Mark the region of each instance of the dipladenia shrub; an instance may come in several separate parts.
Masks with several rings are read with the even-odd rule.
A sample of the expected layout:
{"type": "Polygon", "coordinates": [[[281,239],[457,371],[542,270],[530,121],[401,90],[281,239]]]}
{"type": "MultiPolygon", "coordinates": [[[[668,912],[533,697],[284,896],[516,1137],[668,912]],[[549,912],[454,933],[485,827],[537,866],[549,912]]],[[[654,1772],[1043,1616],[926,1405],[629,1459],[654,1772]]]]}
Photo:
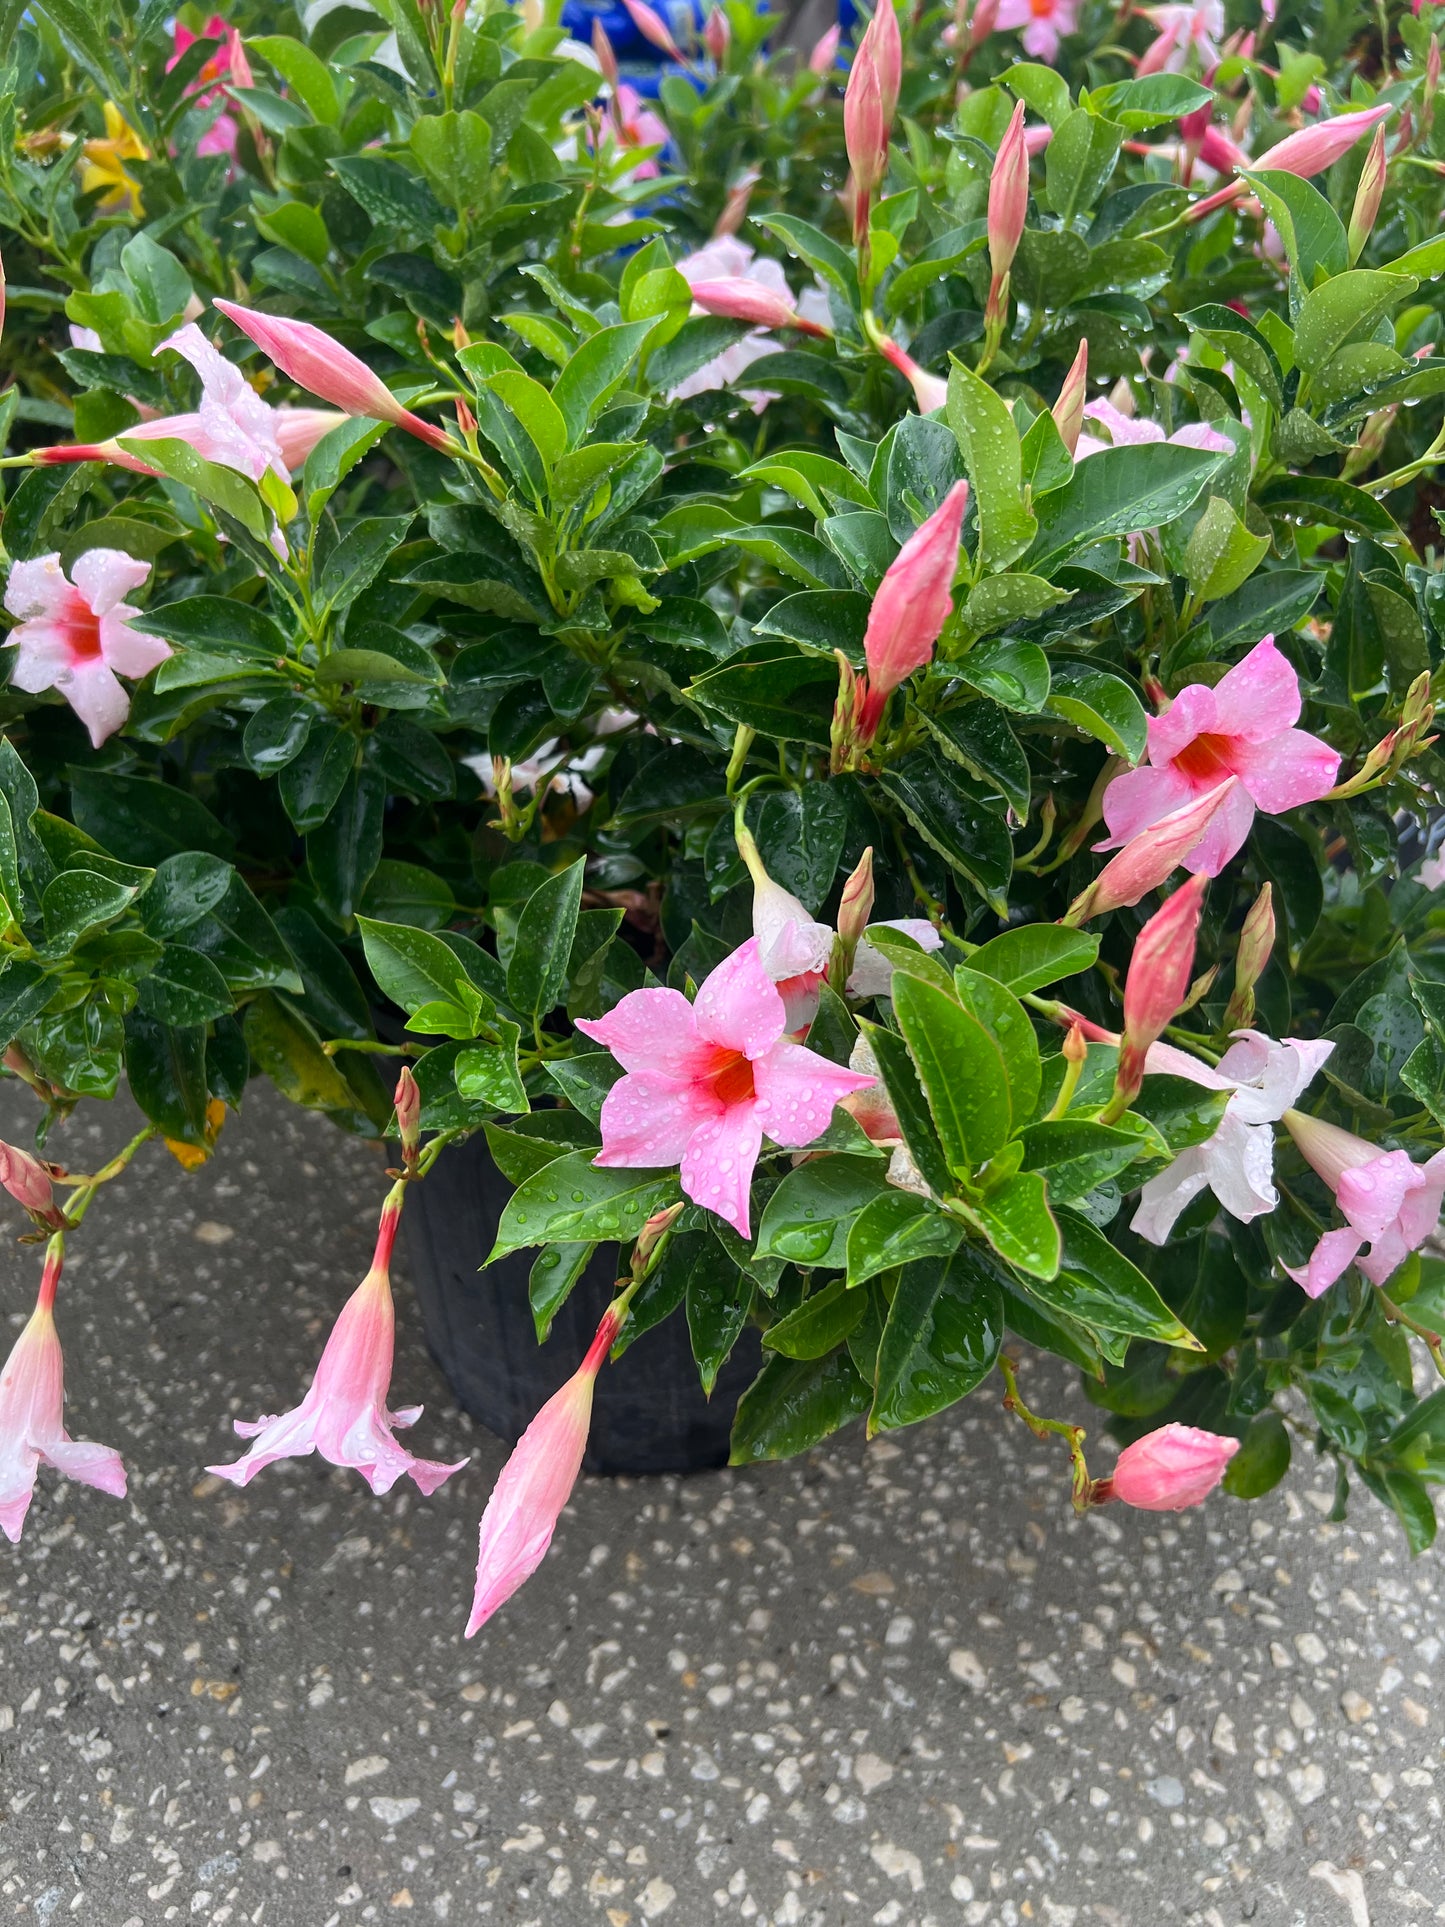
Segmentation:
{"type": "Polygon", "coordinates": [[[735,1462],[800,1453],[858,1419],[871,1437],[978,1394],[1058,1445],[1072,1502],[1166,1509],[1267,1492],[1302,1438],[1394,1510],[1415,1550],[1435,1534],[1430,1485],[1445,1476],[1445,1388],[1419,1393],[1440,1363],[1445,1267],[1431,1252],[1445,1186],[1445,942],[1434,707],[1445,637],[1437,507],[1445,457],[1438,8],[1397,6],[1342,28],[1337,10],[1058,4],[876,12],[856,35],[787,51],[750,0],[715,5],[693,36],[639,3],[632,24],[665,63],[654,100],[607,39],[568,40],[552,2],[298,13],[241,0],[226,15],[33,3],[0,51],[6,687],[0,701],[0,1051],[36,1101],[34,1146],[0,1146],[0,1175],[42,1272],[37,1308],[0,1375],[0,1524],[12,1539],[51,1470],[124,1497],[127,1448],[72,1442],[62,1414],[63,1251],[137,1155],[204,1163],[256,1077],[393,1153],[375,1255],[316,1359],[276,1359],[274,1408],[215,1469],[243,1484],[276,1459],[314,1452],[387,1490],[468,1477],[401,1444],[418,1408],[393,1406],[391,1246],[409,1194],[453,1144],[480,1133],[513,1191],[489,1259],[529,1251],[539,1330],[596,1249],[616,1247],[618,1292],[576,1374],[536,1416],[479,1516],[474,1633],[538,1566],[576,1482],[597,1378],[638,1326],[686,1314],[705,1387],[751,1322],[765,1361],[736,1414],[735,1462]],[[103,1170],[71,1174],[44,1154],[50,1122],[125,1082],[147,1123],[103,1170]],[[1023,1347],[1068,1360],[1122,1455],[1028,1403],[1023,1347]]]}

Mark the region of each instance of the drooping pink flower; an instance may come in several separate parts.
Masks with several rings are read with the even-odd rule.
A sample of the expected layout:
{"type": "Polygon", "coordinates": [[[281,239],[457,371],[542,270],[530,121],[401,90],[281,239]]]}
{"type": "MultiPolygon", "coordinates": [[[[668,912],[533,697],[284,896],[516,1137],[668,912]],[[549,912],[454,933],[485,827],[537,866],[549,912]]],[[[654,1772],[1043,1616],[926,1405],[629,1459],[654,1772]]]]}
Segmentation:
{"type": "Polygon", "coordinates": [[[1137,71],[1140,77],[1162,72],[1180,72],[1186,66],[1191,50],[1197,51],[1200,65],[1207,73],[1217,66],[1220,56],[1218,42],[1225,30],[1225,15],[1221,0],[1196,0],[1196,4],[1169,4],[1143,9],[1158,30],[1156,39],[1140,60],[1137,71]]]}
{"type": "Polygon", "coordinates": [[[1418,1165],[1402,1150],[1387,1152],[1340,1128],[1291,1108],[1282,1119],[1303,1156],[1334,1193],[1346,1226],[1323,1233],[1304,1268],[1284,1267],[1312,1299],[1321,1296],[1354,1262],[1370,1282],[1380,1287],[1436,1229],[1445,1197],[1445,1149],[1418,1165]]]}
{"type": "Polygon", "coordinates": [[[126,1495],[126,1474],[119,1452],[101,1445],[71,1439],[64,1426],[63,1356],[52,1312],[64,1251],[59,1237],[48,1245],[36,1307],[0,1372],[0,1528],[12,1544],[19,1541],[41,1462],[68,1478],[93,1486],[120,1499],[126,1495]]]}
{"type": "Polygon", "coordinates": [[[876,733],[890,694],[910,675],[930,662],[939,636],[953,608],[951,590],[958,563],[962,524],[968,498],[968,483],[954,483],[942,503],[905,542],[882,579],[872,601],[864,644],[867,666],[866,687],[858,714],[858,734],[867,743],[876,733]]]}
{"type": "Polygon", "coordinates": [[[140,614],[122,599],[148,579],[150,565],[118,550],[95,548],[76,558],[68,581],[56,553],[12,563],[4,599],[6,609],[21,620],[5,641],[17,651],[11,674],[11,685],[31,694],[55,687],[87,727],[94,747],[99,747],[127,718],[131,700],[116,676],[142,677],[172,654],[168,643],[131,626],[140,614]]]}
{"type": "Polygon", "coordinates": [[[1241,1446],[1239,1440],[1173,1422],[1133,1442],[1122,1450],[1103,1494],[1140,1509],[1155,1511],[1178,1511],[1204,1501],[1219,1484],[1228,1465],[1241,1446]]]}
{"type": "Polygon", "coordinates": [[[596,1377],[623,1322],[611,1308],[605,1313],[579,1370],[538,1411],[510,1455],[489,1498],[480,1523],[478,1561],[474,1597],[464,1636],[471,1638],[537,1569],[549,1547],[559,1518],[579,1475],[588,1437],[596,1377]]]}
{"type": "Polygon", "coordinates": [[[423,1411],[420,1405],[389,1412],[387,1402],[393,1362],[395,1314],[388,1269],[400,1216],[402,1184],[396,1185],[383,1206],[372,1266],[340,1313],[323,1350],[311,1385],[298,1407],[280,1415],[233,1423],[237,1434],[254,1442],[241,1460],[207,1469],[243,1487],[263,1468],[282,1458],[309,1456],[313,1451],[334,1465],[358,1469],[376,1495],[383,1494],[408,1473],[423,1493],[430,1494],[467,1461],[445,1464],[413,1457],[394,1437],[393,1428],[412,1426],[423,1411]]]}
{"type": "Polygon", "coordinates": [[[784,1148],[802,1148],[825,1132],[837,1101],[867,1081],[787,1039],[785,1004],[760,960],[758,940],[752,937],[710,974],[692,1005],[679,991],[657,988],[632,991],[602,1020],[579,1020],[579,1029],[612,1052],[626,1073],[608,1092],[601,1114],[603,1148],[593,1162],[602,1167],[644,1168],[680,1165],[682,1191],[696,1203],[713,1211],[745,1237],[750,1234],[750,1183],[764,1133],[784,1148]]]}
{"type": "Polygon", "coordinates": [[[1238,783],[1197,844],[1182,858],[1188,869],[1217,877],[1247,839],[1257,808],[1276,815],[1323,797],[1336,782],[1341,757],[1323,741],[1294,727],[1303,707],[1296,673],[1268,635],[1214,686],[1187,684],[1163,715],[1149,718],[1148,763],[1115,778],[1104,795],[1104,816],[1111,835],[1098,849],[1118,848],[1177,809],[1234,776],[1238,783]]]}
{"type": "Polygon", "coordinates": [[[924,370],[892,337],[879,336],[877,344],[880,354],[908,381],[913,390],[919,414],[930,414],[945,406],[947,399],[947,381],[924,370]]]}
{"type": "Polygon", "coordinates": [[[1025,51],[1036,60],[1050,65],[1055,61],[1062,38],[1076,30],[1080,0],[1000,0],[994,23],[996,28],[1006,30],[1022,28],[1022,44],[1025,51]]]}
{"type": "Polygon", "coordinates": [[[1277,1043],[1255,1029],[1240,1032],[1216,1068],[1164,1042],[1152,1045],[1145,1060],[1145,1073],[1181,1076],[1208,1089],[1232,1093],[1219,1126],[1206,1142],[1184,1149],[1166,1169],[1145,1182],[1130,1229],[1157,1246],[1165,1244],[1178,1218],[1199,1192],[1210,1188],[1221,1207],[1243,1223],[1274,1211],[1279,1197],[1273,1181],[1274,1125],[1295,1105],[1334,1049],[1332,1042],[1289,1038],[1277,1043]]]}
{"type": "Polygon", "coordinates": [[[322,330],[307,322],[274,316],[218,298],[213,305],[262,348],[279,369],[300,386],[347,413],[380,420],[402,429],[436,448],[446,450],[451,444],[444,431],[426,422],[404,407],[367,365],[322,330]]]}

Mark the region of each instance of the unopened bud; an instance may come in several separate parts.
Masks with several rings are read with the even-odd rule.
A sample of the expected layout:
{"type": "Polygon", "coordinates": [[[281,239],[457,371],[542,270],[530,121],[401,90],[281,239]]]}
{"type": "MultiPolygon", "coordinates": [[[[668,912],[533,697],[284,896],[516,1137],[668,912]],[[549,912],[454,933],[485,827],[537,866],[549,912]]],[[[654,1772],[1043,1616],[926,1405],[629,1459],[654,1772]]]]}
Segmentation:
{"type": "Polygon", "coordinates": [[[50,1229],[60,1228],[66,1222],[54,1198],[50,1167],[29,1153],[0,1140],[0,1185],[40,1224],[50,1229]]]}
{"type": "Polygon", "coordinates": [[[1117,1117],[1142,1087],[1147,1052],[1187,1001],[1198,925],[1209,878],[1202,874],[1192,875],[1145,924],[1132,950],[1124,993],[1124,1028],[1120,1049],[1115,1095],[1108,1110],[1117,1117]]]}
{"type": "Polygon", "coordinates": [[[871,917],[875,901],[874,874],[874,855],[872,846],[868,846],[844,885],[837,918],[838,935],[851,949],[861,939],[871,917]]]}
{"type": "Polygon", "coordinates": [[[731,38],[730,24],[721,6],[715,6],[709,14],[703,30],[703,40],[708,52],[716,64],[721,66],[726,58],[731,38]]]}
{"type": "Polygon", "coordinates": [[[420,1148],[421,1095],[418,1084],[409,1066],[402,1067],[394,1093],[394,1105],[404,1162],[408,1167],[414,1164],[420,1148]]]}
{"type": "Polygon", "coordinates": [[[604,79],[615,92],[619,82],[619,68],[614,48],[599,18],[594,16],[592,28],[592,47],[604,79]]]}
{"type": "Polygon", "coordinates": [[[1087,1056],[1088,1041],[1083,1027],[1078,1021],[1070,1024],[1062,1046],[1062,1054],[1069,1064],[1082,1064],[1087,1056]]]}
{"type": "Polygon", "coordinates": [[[1056,427],[1071,457],[1075,455],[1084,420],[1084,408],[1087,396],[1088,350],[1087,338],[1081,336],[1077,352],[1051,412],[1056,427]]]}
{"type": "Polygon", "coordinates": [[[858,675],[847,655],[842,650],[834,650],[839,672],[839,687],[830,728],[830,768],[835,773],[849,767],[857,738],[858,675]]]}
{"type": "Polygon", "coordinates": [[[1386,183],[1387,168],[1384,127],[1377,125],[1360,178],[1347,231],[1348,256],[1352,265],[1357,260],[1372,230],[1378,215],[1386,183]]]}
{"type": "Polygon", "coordinates": [[[632,1258],[632,1274],[635,1279],[646,1275],[663,1241],[671,1231],[685,1207],[685,1200],[653,1213],[645,1223],[638,1235],[632,1258]]]}
{"type": "Polygon", "coordinates": [[[1269,963],[1275,944],[1277,929],[1272,899],[1272,885],[1266,882],[1248,913],[1241,930],[1236,959],[1234,990],[1226,1011],[1225,1024],[1227,1029],[1247,1027],[1252,1021],[1255,1007],[1254,988],[1269,963]]]}

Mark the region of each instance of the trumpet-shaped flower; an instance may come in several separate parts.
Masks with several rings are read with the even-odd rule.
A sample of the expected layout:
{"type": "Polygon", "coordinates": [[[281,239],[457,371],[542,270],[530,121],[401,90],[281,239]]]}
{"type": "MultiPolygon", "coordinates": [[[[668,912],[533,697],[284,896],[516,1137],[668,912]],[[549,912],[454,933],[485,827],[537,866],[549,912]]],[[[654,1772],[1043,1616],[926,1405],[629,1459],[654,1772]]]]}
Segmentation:
{"type": "MultiPolygon", "coordinates": [[[[693,289],[704,291],[695,298],[695,312],[729,312],[742,319],[760,319],[765,303],[773,308],[773,318],[767,325],[785,325],[820,334],[828,332],[828,298],[816,287],[807,289],[795,300],[779,262],[760,255],[733,234],[720,234],[678,263],[678,271],[693,289]],[[731,304],[726,310],[708,305],[705,292],[727,282],[731,304]],[[754,306],[754,315],[739,312],[739,283],[746,284],[746,297],[754,306]],[[784,308],[789,312],[785,323],[781,318],[784,308]]],[[[753,362],[776,351],[777,344],[761,324],[690,375],[671,391],[669,399],[678,400],[735,384],[753,362]]],[[[759,410],[773,397],[764,391],[743,391],[748,400],[759,410]]]]}
{"type": "Polygon", "coordinates": [[[1080,0],[1001,0],[993,25],[1000,30],[1022,29],[1022,47],[1034,59],[1050,65],[1056,59],[1061,40],[1076,30],[1080,0]]]}
{"type": "Polygon", "coordinates": [[[1141,58],[1137,71],[1140,76],[1163,72],[1180,72],[1186,66],[1191,50],[1197,51],[1201,67],[1208,73],[1219,63],[1219,41],[1225,32],[1225,12],[1220,0],[1197,0],[1197,4],[1169,4],[1143,9],[1158,30],[1156,40],[1141,58]]]}
{"type": "Polygon", "coordinates": [[[1234,443],[1221,432],[1203,423],[1187,424],[1168,436],[1160,425],[1152,420],[1127,415],[1108,399],[1102,398],[1087,404],[1082,410],[1084,418],[1096,422],[1108,432],[1109,440],[1105,441],[1087,431],[1079,435],[1075,452],[1077,460],[1099,453],[1105,448],[1168,441],[1176,445],[1193,447],[1203,451],[1230,454],[1234,453],[1234,443]]]}
{"type": "Polygon", "coordinates": [[[1199,1193],[1209,1188],[1223,1209],[1244,1223],[1271,1212],[1279,1202],[1273,1179],[1274,1125],[1295,1105],[1335,1047],[1326,1040],[1289,1039],[1276,1043],[1255,1029],[1241,1032],[1215,1068],[1168,1044],[1155,1043],[1146,1055],[1146,1074],[1166,1073],[1184,1077],[1211,1090],[1231,1092],[1222,1121],[1208,1141],[1184,1149],[1165,1170],[1143,1184],[1131,1229],[1155,1245],[1165,1244],[1179,1216],[1199,1193]]]}
{"type": "Polygon", "coordinates": [[[489,1499],[479,1527],[479,1552],[474,1597],[464,1636],[471,1638],[538,1568],[550,1545],[558,1519],[578,1478],[588,1436],[596,1377],[620,1328],[621,1319],[609,1308],[578,1371],[535,1415],[505,1464],[489,1499]]]}
{"type": "Polygon", "coordinates": [[[127,718],[131,701],[116,674],[140,678],[172,654],[168,643],[131,626],[139,614],[122,599],[148,579],[150,565],[118,550],[95,548],[76,558],[68,581],[57,553],[12,563],[4,599],[6,609],[20,620],[6,640],[17,651],[11,677],[13,686],[31,694],[57,688],[87,728],[97,749],[127,718]]]}
{"type": "MultiPolygon", "coordinates": [[[[622,81],[615,87],[608,111],[605,133],[617,147],[626,150],[661,150],[671,138],[666,123],[646,105],[642,96],[628,82],[622,81]]],[[[636,180],[657,178],[661,170],[655,153],[644,151],[628,170],[636,180]]]]}
{"type": "Polygon", "coordinates": [[[1240,1448],[1240,1440],[1172,1422],[1126,1446],[1120,1454],[1104,1494],[1136,1508],[1157,1511],[1177,1511],[1202,1502],[1217,1488],[1229,1463],[1240,1448]]]}
{"type": "Polygon", "coordinates": [[[91,1442],[72,1440],[64,1427],[63,1357],[52,1310],[62,1261],[57,1239],[47,1252],[37,1305],[0,1372],[0,1528],[12,1543],[18,1542],[32,1497],[39,1465],[44,1463],[67,1478],[86,1483],[121,1499],[126,1495],[126,1474],[119,1452],[91,1442]]]}
{"type": "Polygon", "coordinates": [[[1371,1283],[1381,1286],[1436,1229],[1445,1197],[1445,1149],[1418,1165],[1402,1150],[1384,1152],[1356,1135],[1293,1109],[1282,1118],[1304,1157],[1334,1193],[1346,1226],[1323,1233],[1304,1267],[1284,1267],[1312,1299],[1321,1296],[1354,1262],[1371,1283]]]}
{"type": "Polygon", "coordinates": [[[1104,795],[1104,816],[1111,835],[1098,849],[1124,846],[1152,825],[1231,778],[1238,779],[1201,838],[1181,859],[1191,871],[1217,877],[1246,841],[1257,809],[1276,815],[1322,797],[1336,784],[1340,755],[1316,737],[1294,727],[1303,707],[1296,673],[1268,635],[1214,686],[1191,684],[1182,689],[1166,712],[1149,720],[1148,763],[1115,778],[1104,795]]]}
{"type": "Polygon", "coordinates": [[[609,1091],[601,1112],[603,1147],[594,1161],[599,1167],[644,1168],[680,1165],[682,1191],[696,1203],[713,1211],[745,1237],[750,1235],[749,1186],[765,1134],[784,1148],[802,1148],[824,1133],[839,1099],[869,1083],[788,1039],[785,1004],[762,962],[757,938],[751,938],[709,975],[692,1005],[679,991],[651,987],[630,992],[601,1020],[579,1020],[579,1029],[612,1052],[626,1073],[609,1091]]]}
{"type": "MultiPolygon", "coordinates": [[[[178,19],[173,23],[174,55],[165,65],[168,73],[199,38],[221,42],[185,90],[197,107],[208,107],[227,96],[222,81],[248,87],[253,80],[239,34],[218,15],[210,17],[199,36],[178,19]]],[[[237,121],[224,111],[196,143],[195,153],[200,157],[234,153],[239,131],[237,121]]]]}
{"type": "Polygon", "coordinates": [[[238,1435],[255,1441],[241,1460],[207,1469],[244,1487],[261,1469],[280,1459],[318,1453],[335,1466],[357,1468],[377,1495],[385,1493],[406,1473],[429,1495],[467,1461],[445,1464],[413,1457],[393,1436],[393,1427],[410,1427],[422,1413],[421,1405],[390,1412],[386,1405],[393,1363],[395,1315],[388,1268],[400,1216],[399,1185],[383,1207],[372,1266],[341,1312],[323,1350],[313,1381],[300,1404],[287,1413],[234,1423],[238,1435]]]}

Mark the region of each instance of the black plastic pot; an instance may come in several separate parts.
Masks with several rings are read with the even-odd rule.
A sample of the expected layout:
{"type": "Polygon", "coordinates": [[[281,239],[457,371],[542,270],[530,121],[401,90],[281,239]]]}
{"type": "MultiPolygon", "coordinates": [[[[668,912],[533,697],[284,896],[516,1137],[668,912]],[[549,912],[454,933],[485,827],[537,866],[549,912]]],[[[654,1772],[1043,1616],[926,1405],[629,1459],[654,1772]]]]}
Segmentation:
{"type": "MultiPolygon", "coordinates": [[[[509,1443],[516,1441],[541,1405],[576,1370],[612,1293],[617,1272],[617,1247],[601,1246],[554,1321],[546,1345],[538,1346],[527,1292],[533,1252],[518,1252],[481,1271],[510,1190],[480,1135],[441,1156],[424,1183],[412,1187],[403,1222],[410,1268],[430,1349],[464,1409],[509,1443]]],[[[738,1399],[759,1368],[759,1334],[748,1328],[721,1373],[711,1401],[703,1396],[683,1317],[677,1314],[638,1338],[598,1379],[585,1470],[605,1474],[649,1474],[713,1469],[727,1463],[731,1426],[738,1399]]]]}

